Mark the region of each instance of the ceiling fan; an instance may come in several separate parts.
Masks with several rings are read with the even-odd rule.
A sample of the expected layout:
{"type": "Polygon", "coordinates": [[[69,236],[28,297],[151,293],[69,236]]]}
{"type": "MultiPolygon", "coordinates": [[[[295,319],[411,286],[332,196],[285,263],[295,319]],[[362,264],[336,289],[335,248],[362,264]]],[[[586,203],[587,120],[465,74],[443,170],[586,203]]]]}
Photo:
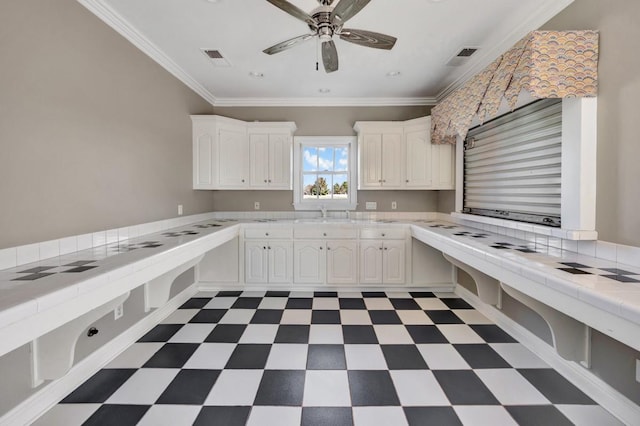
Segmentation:
{"type": "Polygon", "coordinates": [[[339,0],[336,6],[332,7],[333,0],[317,0],[321,5],[309,14],[285,0],[266,0],[270,3],[293,16],[307,23],[312,32],[285,41],[265,49],[264,53],[271,55],[281,52],[309,39],[317,36],[322,43],[322,57],[325,70],[328,74],[338,70],[338,57],[336,47],[332,36],[337,35],[343,40],[366,47],[388,50],[392,49],[397,39],[391,36],[374,32],[356,29],[343,28],[344,23],[358,13],[368,4],[371,0],[339,0]]]}

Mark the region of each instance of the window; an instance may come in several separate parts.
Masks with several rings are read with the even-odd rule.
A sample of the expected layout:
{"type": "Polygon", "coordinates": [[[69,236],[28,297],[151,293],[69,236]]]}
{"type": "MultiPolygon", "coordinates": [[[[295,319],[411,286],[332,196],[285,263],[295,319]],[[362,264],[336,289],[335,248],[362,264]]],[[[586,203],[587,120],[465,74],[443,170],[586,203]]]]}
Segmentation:
{"type": "Polygon", "coordinates": [[[356,209],[356,186],[353,172],[355,168],[355,137],[295,137],[294,142],[294,205],[297,210],[318,210],[324,207],[328,210],[356,209]]]}

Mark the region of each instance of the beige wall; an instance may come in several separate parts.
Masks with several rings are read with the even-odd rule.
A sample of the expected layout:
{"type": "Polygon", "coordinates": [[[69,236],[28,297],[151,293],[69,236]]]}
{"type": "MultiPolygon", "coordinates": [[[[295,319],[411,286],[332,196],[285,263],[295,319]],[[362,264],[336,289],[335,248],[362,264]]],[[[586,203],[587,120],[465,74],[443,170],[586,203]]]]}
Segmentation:
{"type": "MultiPolygon", "coordinates": [[[[297,126],[296,136],[348,136],[356,134],[352,127],[356,121],[401,121],[429,115],[431,106],[405,107],[223,107],[214,108],[215,114],[248,121],[294,121],[297,126]]],[[[213,191],[214,211],[240,211],[253,210],[255,201],[260,201],[262,211],[281,211],[292,210],[293,195],[292,191],[213,191]]],[[[377,201],[377,211],[391,211],[391,202],[396,200],[398,211],[436,211],[438,204],[438,191],[358,191],[358,211],[365,211],[365,201],[377,201]]]]}
{"type": "Polygon", "coordinates": [[[213,204],[210,193],[192,191],[191,177],[191,127],[189,115],[212,113],[211,106],[75,1],[3,0],[0,4],[0,198],[0,248],[173,217],[177,212],[177,204],[184,204],[185,215],[212,210],[213,204]]]}
{"type": "Polygon", "coordinates": [[[637,163],[640,158],[640,144],[638,136],[638,120],[640,113],[640,28],[637,21],[640,16],[640,1],[636,0],[577,0],[570,6],[541,28],[549,30],[594,29],[600,31],[599,89],[598,100],[597,218],[598,239],[624,244],[640,246],[640,168],[637,163]]]}

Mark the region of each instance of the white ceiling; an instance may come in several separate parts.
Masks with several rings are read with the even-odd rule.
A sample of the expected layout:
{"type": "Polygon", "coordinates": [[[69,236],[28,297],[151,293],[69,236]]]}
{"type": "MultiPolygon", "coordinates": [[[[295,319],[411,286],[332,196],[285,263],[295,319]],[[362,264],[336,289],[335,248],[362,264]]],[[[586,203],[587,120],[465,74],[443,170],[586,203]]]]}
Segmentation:
{"type": "MultiPolygon", "coordinates": [[[[433,104],[502,53],[528,32],[537,28],[574,0],[373,0],[344,26],[389,34],[399,39],[391,51],[367,48],[335,38],[341,68],[332,74],[325,73],[320,57],[320,70],[316,71],[317,45],[315,38],[270,57],[261,51],[277,43],[309,32],[307,25],[263,0],[219,0],[215,2],[204,0],[78,0],[93,12],[215,106],[250,105],[416,105],[433,104]],[[480,48],[463,66],[455,67],[445,65],[461,48],[469,46],[480,48]],[[231,67],[215,67],[201,49],[219,49],[230,63],[231,67]],[[263,73],[265,77],[257,79],[248,75],[253,71],[263,73]],[[390,71],[400,71],[397,77],[386,76],[390,71]],[[319,93],[320,88],[330,88],[330,93],[319,93]]],[[[317,0],[288,0],[308,13],[318,6],[317,0]]]]}

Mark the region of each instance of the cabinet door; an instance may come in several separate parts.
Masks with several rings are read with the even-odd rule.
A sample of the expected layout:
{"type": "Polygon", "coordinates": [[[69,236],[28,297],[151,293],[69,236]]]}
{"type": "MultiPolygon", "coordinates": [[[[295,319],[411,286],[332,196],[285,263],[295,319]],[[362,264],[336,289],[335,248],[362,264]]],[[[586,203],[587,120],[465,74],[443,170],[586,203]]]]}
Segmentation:
{"type": "Polygon", "coordinates": [[[245,130],[230,127],[219,129],[218,136],[218,154],[217,159],[219,187],[231,189],[242,189],[248,187],[248,178],[246,170],[247,164],[247,142],[245,130]]]}
{"type": "Polygon", "coordinates": [[[360,241],[360,256],[359,260],[360,270],[360,283],[365,284],[374,284],[383,282],[382,269],[382,254],[383,248],[382,241],[374,240],[369,241],[360,241]]]}
{"type": "Polygon", "coordinates": [[[432,148],[428,129],[421,129],[419,130],[409,130],[405,133],[406,163],[405,187],[415,189],[428,188],[432,186],[432,165],[431,152],[432,148]]]}
{"type": "Polygon", "coordinates": [[[194,167],[193,174],[193,189],[212,189],[214,185],[213,152],[214,146],[215,134],[210,123],[202,122],[193,122],[193,163],[194,167]]]}
{"type": "Polygon", "coordinates": [[[292,155],[291,150],[291,139],[289,135],[285,134],[271,134],[269,137],[269,147],[268,158],[269,166],[268,179],[269,187],[273,189],[291,189],[291,159],[292,155]]]}
{"type": "Polygon", "coordinates": [[[358,257],[357,248],[357,242],[352,240],[337,240],[335,241],[328,241],[326,245],[327,267],[327,283],[332,284],[357,284],[358,257]]]}
{"type": "Polygon", "coordinates": [[[292,281],[293,271],[293,263],[292,242],[288,241],[270,241],[268,245],[268,255],[269,259],[268,266],[268,278],[270,283],[289,283],[292,281]]]}
{"type": "Polygon", "coordinates": [[[326,262],[325,245],[324,241],[304,241],[304,242],[294,242],[294,283],[324,284],[326,275],[326,262]]]}
{"type": "Polygon", "coordinates": [[[433,184],[436,189],[455,189],[455,182],[454,173],[455,169],[454,165],[455,157],[455,145],[444,144],[442,145],[432,145],[433,165],[434,173],[434,180],[433,184]]]}
{"type": "Polygon", "coordinates": [[[381,155],[382,163],[382,188],[400,188],[402,185],[402,171],[404,160],[403,153],[402,132],[395,133],[384,133],[382,137],[382,151],[381,155]]]}
{"type": "Polygon", "coordinates": [[[398,241],[385,241],[383,249],[382,269],[383,273],[383,282],[386,284],[405,284],[405,241],[398,241]]]}
{"type": "Polygon", "coordinates": [[[267,241],[253,241],[251,242],[245,242],[245,282],[250,283],[268,283],[267,245],[267,241]]]}
{"type": "Polygon", "coordinates": [[[251,134],[249,137],[249,163],[250,185],[252,187],[263,188],[268,186],[269,166],[269,134],[251,134]]]}
{"type": "Polygon", "coordinates": [[[359,165],[360,177],[358,181],[359,188],[379,188],[382,184],[382,134],[364,134],[362,137],[362,142],[360,146],[360,158],[359,165]]]}

